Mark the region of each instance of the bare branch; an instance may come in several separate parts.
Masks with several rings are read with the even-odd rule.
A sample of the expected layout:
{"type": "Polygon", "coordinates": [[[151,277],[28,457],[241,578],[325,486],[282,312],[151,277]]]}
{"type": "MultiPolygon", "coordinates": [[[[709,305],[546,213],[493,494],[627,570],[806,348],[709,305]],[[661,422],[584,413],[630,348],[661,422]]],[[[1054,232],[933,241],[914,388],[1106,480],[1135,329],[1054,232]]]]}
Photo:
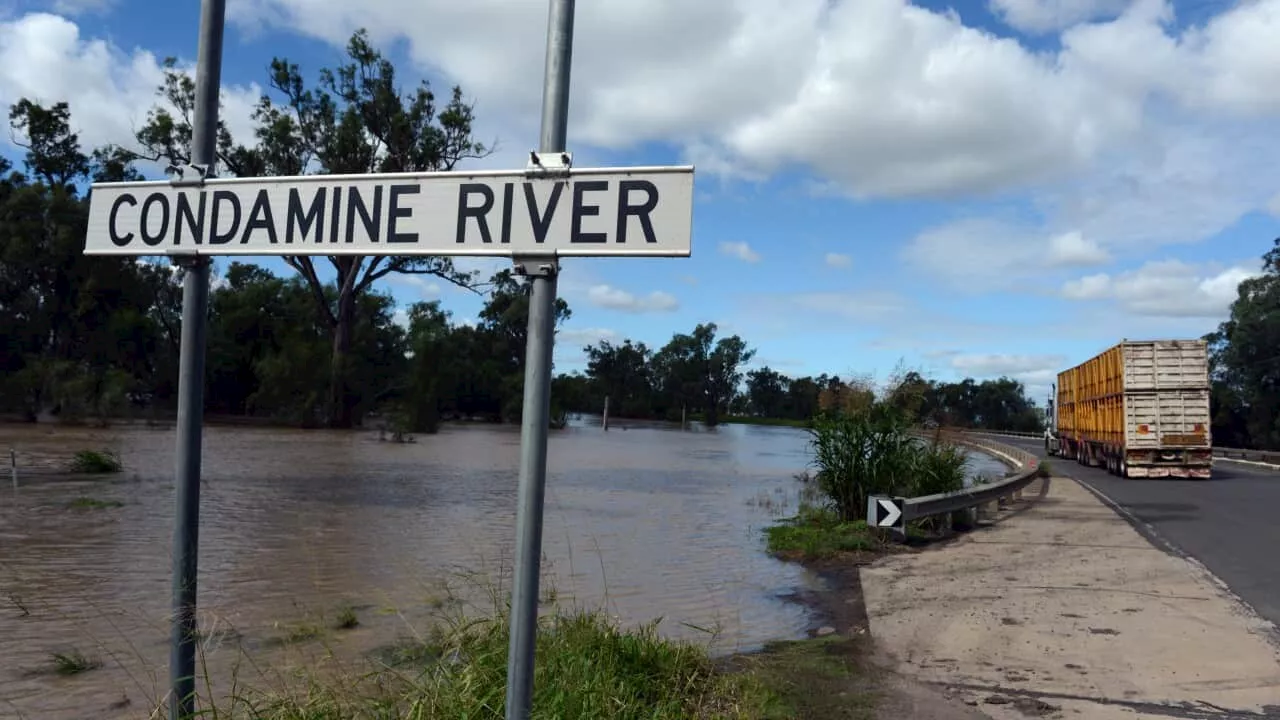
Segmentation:
{"type": "Polygon", "coordinates": [[[337,318],[329,304],[328,300],[325,296],[323,286],[318,277],[310,256],[284,256],[283,261],[303,277],[323,315],[323,319],[332,327],[337,327],[337,318]]]}

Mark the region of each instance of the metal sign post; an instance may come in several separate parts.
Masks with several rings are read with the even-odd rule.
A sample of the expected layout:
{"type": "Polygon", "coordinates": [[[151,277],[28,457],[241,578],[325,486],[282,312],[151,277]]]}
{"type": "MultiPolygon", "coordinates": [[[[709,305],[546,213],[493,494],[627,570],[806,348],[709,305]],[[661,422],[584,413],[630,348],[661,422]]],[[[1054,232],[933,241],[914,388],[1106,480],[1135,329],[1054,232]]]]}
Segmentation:
{"type": "MultiPolygon", "coordinates": [[[[183,259],[185,271],[180,348],[175,475],[175,520],[173,542],[172,607],[169,720],[189,720],[195,713],[195,655],[197,632],[198,543],[205,355],[211,259],[197,256],[183,259]]],[[[216,148],[225,11],[225,0],[203,0],[198,50],[191,158],[197,184],[216,170],[216,148]]],[[[190,182],[184,173],[178,173],[177,182],[190,182]]]]}
{"type": "Polygon", "coordinates": [[[540,148],[524,170],[214,179],[225,0],[203,0],[191,166],[179,168],[173,181],[98,183],[91,189],[85,255],[168,256],[187,268],[184,287],[177,433],[170,720],[190,720],[194,715],[197,561],[205,343],[211,256],[507,256],[531,283],[523,408],[515,573],[512,592],[506,718],[527,720],[532,696],[558,264],[560,257],[690,257],[694,167],[572,168],[572,156],[565,151],[574,0],[550,0],[550,6],[540,148]]]}
{"type": "MultiPolygon", "coordinates": [[[[510,609],[510,629],[505,720],[526,720],[530,717],[533,689],[545,489],[552,357],[553,353],[558,262],[555,256],[547,258],[516,258],[517,268],[532,280],[528,325],[522,418],[522,433],[516,526],[516,553],[510,609]]],[[[534,155],[531,163],[566,176],[572,159],[565,153],[575,0],[550,0],[545,63],[540,153],[534,155]]]]}

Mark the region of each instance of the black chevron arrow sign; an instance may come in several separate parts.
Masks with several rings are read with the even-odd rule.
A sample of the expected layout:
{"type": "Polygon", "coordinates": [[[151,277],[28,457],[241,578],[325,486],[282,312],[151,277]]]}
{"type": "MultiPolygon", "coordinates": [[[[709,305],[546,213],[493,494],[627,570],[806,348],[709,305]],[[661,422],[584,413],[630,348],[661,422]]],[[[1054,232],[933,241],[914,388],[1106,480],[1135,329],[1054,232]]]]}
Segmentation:
{"type": "Polygon", "coordinates": [[[905,527],[904,510],[904,499],[884,496],[870,496],[868,500],[868,506],[867,521],[870,526],[880,528],[893,528],[900,529],[905,527]]]}

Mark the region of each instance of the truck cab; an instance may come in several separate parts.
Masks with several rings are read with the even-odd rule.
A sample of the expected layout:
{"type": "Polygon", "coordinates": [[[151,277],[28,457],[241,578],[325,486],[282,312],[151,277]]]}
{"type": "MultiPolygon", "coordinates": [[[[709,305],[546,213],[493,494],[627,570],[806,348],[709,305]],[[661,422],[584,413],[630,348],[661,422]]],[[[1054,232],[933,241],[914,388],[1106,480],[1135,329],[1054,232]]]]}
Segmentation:
{"type": "Polygon", "coordinates": [[[1046,454],[1050,456],[1057,456],[1059,449],[1059,439],[1057,435],[1057,416],[1055,411],[1056,391],[1056,385],[1051,385],[1049,396],[1047,400],[1045,415],[1045,424],[1044,439],[1046,454]]]}

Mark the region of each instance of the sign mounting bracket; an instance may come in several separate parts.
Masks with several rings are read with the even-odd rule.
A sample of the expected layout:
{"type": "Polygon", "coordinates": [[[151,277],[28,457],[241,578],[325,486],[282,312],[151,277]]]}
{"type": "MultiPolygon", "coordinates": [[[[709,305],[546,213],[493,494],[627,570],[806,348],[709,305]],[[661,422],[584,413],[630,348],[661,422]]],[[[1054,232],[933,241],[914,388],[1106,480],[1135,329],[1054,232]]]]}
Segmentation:
{"type": "Polygon", "coordinates": [[[175,187],[202,187],[208,179],[212,179],[215,175],[210,166],[202,164],[193,164],[189,163],[182,165],[169,165],[166,169],[166,173],[170,176],[169,183],[175,187]]]}
{"type": "MultiPolygon", "coordinates": [[[[169,184],[176,188],[197,187],[203,187],[206,181],[214,176],[210,165],[188,163],[181,165],[169,165],[165,170],[169,177],[169,184]]],[[[209,258],[200,254],[198,248],[172,248],[165,248],[164,253],[173,265],[187,269],[210,262],[209,258]]]]}
{"type": "Polygon", "coordinates": [[[553,251],[546,254],[522,255],[513,258],[514,270],[517,275],[524,277],[556,277],[560,269],[559,258],[553,251]]]}
{"type": "Polygon", "coordinates": [[[525,173],[527,177],[534,178],[568,179],[572,168],[572,152],[555,152],[547,153],[531,151],[525,173]]]}

